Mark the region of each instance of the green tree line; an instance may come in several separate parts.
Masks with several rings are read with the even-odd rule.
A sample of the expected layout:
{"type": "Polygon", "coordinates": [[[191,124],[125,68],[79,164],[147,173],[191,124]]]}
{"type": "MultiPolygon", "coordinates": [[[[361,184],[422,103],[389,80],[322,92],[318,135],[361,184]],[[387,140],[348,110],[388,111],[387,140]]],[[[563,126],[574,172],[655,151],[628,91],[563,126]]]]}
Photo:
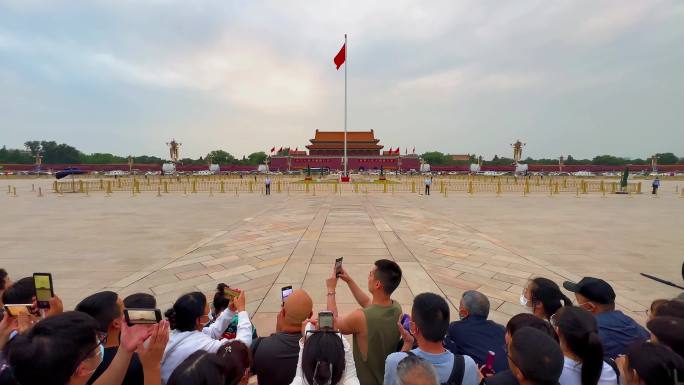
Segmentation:
{"type": "MultiPolygon", "coordinates": [[[[0,150],[0,163],[11,164],[34,164],[36,155],[42,156],[42,162],[48,164],[122,164],[128,162],[128,156],[120,156],[108,153],[95,153],[87,154],[80,151],[74,147],[64,143],[59,144],[54,141],[40,141],[34,140],[25,142],[25,149],[8,149],[5,145],[0,150]]],[[[255,165],[262,164],[267,156],[264,152],[256,152],[238,159],[224,150],[213,150],[205,156],[197,159],[185,158],[181,160],[182,164],[194,165],[207,164],[210,158],[212,163],[224,165],[255,165]]],[[[133,162],[137,164],[161,164],[168,161],[159,157],[143,155],[133,157],[133,162]]]]}
{"type": "MultiPolygon", "coordinates": [[[[602,155],[596,156],[592,159],[576,159],[571,154],[564,158],[564,164],[569,165],[586,164],[619,166],[631,164],[634,165],[650,165],[650,156],[648,159],[619,157],[610,155],[602,155]]],[[[453,160],[453,156],[436,151],[422,153],[421,157],[424,161],[432,165],[445,166],[467,165],[478,161],[478,156],[474,155],[469,155],[469,160],[465,161],[458,160],[453,160]]],[[[684,164],[684,158],[680,158],[672,153],[657,153],[658,164],[663,165],[684,164]]],[[[557,158],[542,158],[536,159],[528,157],[521,162],[523,163],[534,164],[557,165],[560,160],[557,158]]],[[[513,158],[501,157],[495,155],[492,159],[488,160],[483,159],[483,165],[509,165],[513,164],[513,158]]]]}

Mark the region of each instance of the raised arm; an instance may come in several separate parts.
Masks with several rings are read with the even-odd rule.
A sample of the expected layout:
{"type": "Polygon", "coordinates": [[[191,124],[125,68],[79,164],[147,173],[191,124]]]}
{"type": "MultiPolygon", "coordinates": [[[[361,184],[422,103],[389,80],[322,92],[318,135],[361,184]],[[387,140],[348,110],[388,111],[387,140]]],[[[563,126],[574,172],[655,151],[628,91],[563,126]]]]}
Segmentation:
{"type": "Polygon", "coordinates": [[[363,308],[370,306],[371,300],[369,297],[356,283],[346,272],[342,267],[341,269],[339,278],[345,282],[346,282],[355,299],[359,305],[363,308]]]}
{"type": "Polygon", "coordinates": [[[121,338],[121,342],[116,354],[110,365],[94,383],[94,385],[121,385],[127,371],[133,354],[152,333],[152,326],[148,325],[136,325],[129,327],[126,322],[122,320],[121,338]]]}

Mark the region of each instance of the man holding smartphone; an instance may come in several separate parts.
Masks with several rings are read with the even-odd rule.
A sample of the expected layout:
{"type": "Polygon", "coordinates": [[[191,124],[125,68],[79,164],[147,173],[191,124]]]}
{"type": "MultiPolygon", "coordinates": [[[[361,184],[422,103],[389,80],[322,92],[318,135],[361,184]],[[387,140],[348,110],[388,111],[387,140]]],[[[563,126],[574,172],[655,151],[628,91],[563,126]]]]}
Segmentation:
{"type": "Polygon", "coordinates": [[[385,359],[390,353],[394,352],[400,337],[397,324],[402,313],[401,306],[395,301],[391,299],[391,295],[401,282],[402,273],[400,267],[393,261],[382,259],[376,261],[368,276],[368,289],[371,294],[370,299],[346,272],[342,266],[335,266],[331,277],[326,280],[327,292],[327,309],[332,311],[336,319],[336,326],[343,335],[353,334],[353,352],[357,375],[361,384],[368,385],[382,385],[384,376],[385,359]],[[361,308],[345,316],[339,316],[337,309],[335,296],[338,279],[345,281],[361,308]]]}
{"type": "Polygon", "coordinates": [[[260,385],[271,385],[290,384],[295,377],[300,348],[299,343],[302,336],[302,322],[312,317],[313,301],[305,290],[292,290],[292,287],[285,287],[282,293],[289,293],[283,300],[283,305],[277,316],[276,333],[254,340],[251,346],[253,359],[252,372],[258,376],[260,385]]]}

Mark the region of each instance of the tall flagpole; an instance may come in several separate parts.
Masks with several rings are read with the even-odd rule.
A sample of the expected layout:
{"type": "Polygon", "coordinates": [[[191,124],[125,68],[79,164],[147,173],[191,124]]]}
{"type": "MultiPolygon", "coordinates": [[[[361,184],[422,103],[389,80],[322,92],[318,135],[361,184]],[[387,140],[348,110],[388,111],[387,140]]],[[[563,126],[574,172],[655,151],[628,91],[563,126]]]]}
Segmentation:
{"type": "Polygon", "coordinates": [[[348,63],[347,54],[348,50],[347,41],[347,34],[345,34],[345,41],[344,45],[345,49],[345,60],[344,64],[345,68],[345,89],[344,112],[344,176],[346,177],[348,176],[347,169],[348,162],[347,153],[347,71],[348,63]]]}

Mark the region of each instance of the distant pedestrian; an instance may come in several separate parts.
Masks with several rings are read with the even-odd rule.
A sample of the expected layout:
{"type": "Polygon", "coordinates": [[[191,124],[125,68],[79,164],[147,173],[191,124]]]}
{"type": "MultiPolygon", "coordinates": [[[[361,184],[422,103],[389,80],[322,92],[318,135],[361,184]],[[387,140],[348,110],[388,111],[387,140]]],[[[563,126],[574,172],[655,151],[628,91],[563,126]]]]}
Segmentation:
{"type": "Polygon", "coordinates": [[[266,195],[270,195],[271,189],[271,181],[270,177],[267,176],[265,180],[265,187],[266,195]]]}
{"type": "Polygon", "coordinates": [[[424,181],[425,187],[425,195],[430,195],[430,187],[432,183],[432,177],[430,176],[428,177],[426,177],[424,181]]]}
{"type": "Polygon", "coordinates": [[[657,194],[657,191],[660,185],[660,181],[658,177],[656,176],[652,183],[652,194],[655,195],[657,194]]]}

